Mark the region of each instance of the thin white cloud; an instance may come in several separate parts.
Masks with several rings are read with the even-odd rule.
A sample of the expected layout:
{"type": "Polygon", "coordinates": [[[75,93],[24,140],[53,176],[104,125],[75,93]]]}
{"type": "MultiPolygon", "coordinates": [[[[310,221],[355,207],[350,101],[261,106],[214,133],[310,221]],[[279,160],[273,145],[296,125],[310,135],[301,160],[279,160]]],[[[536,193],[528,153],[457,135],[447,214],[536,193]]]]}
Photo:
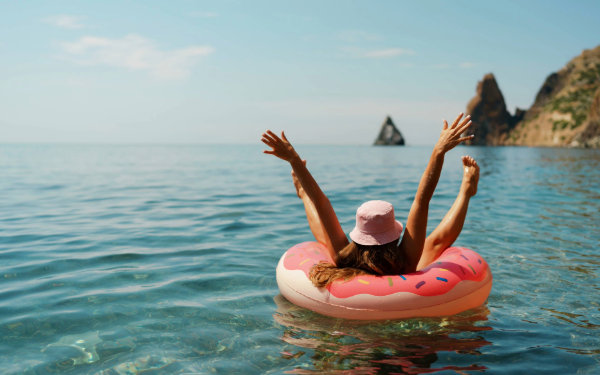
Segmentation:
{"type": "Polygon", "coordinates": [[[396,48],[389,48],[387,49],[370,51],[365,53],[365,57],[370,58],[386,58],[398,56],[403,55],[407,55],[411,56],[417,54],[413,51],[404,49],[396,48]]]}
{"type": "Polygon", "coordinates": [[[459,64],[459,66],[462,68],[471,68],[476,66],[476,64],[474,63],[464,62],[459,64]]]}
{"type": "Polygon", "coordinates": [[[441,64],[435,64],[431,65],[432,68],[437,69],[447,69],[451,66],[448,64],[443,63],[441,64]]]}
{"type": "Polygon", "coordinates": [[[404,55],[413,56],[411,55],[416,55],[416,52],[407,49],[395,48],[390,48],[378,50],[368,50],[360,48],[354,47],[343,47],[339,49],[339,50],[350,56],[361,58],[389,58],[404,55]]]}
{"type": "Polygon", "coordinates": [[[347,42],[356,43],[354,42],[371,41],[378,41],[384,39],[380,35],[361,31],[352,30],[348,30],[342,32],[337,35],[337,39],[347,42]]]}
{"type": "Polygon", "coordinates": [[[216,17],[219,15],[215,12],[193,12],[189,15],[193,17],[204,18],[209,18],[216,17]]]}
{"type": "Polygon", "coordinates": [[[113,39],[90,36],[82,37],[74,42],[63,42],[58,45],[63,54],[61,57],[76,64],[83,65],[104,65],[127,68],[133,70],[139,70],[146,71],[153,76],[163,79],[177,79],[184,78],[190,75],[192,66],[197,62],[200,57],[208,55],[215,51],[211,46],[190,46],[185,48],[167,51],[159,49],[155,42],[137,35],[132,34],[119,39],[113,39]]]}
{"type": "Polygon", "coordinates": [[[56,15],[50,16],[44,19],[44,23],[46,23],[56,27],[68,29],[80,29],[86,27],[80,22],[87,17],[81,16],[75,16],[63,14],[61,15],[56,15]]]}

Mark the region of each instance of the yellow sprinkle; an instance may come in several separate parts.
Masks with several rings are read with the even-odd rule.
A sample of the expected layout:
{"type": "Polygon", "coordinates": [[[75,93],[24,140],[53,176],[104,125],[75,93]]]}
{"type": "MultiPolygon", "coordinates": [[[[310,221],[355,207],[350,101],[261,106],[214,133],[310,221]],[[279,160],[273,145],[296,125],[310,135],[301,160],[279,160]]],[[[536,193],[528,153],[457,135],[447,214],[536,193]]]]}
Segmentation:
{"type": "Polygon", "coordinates": [[[444,269],[440,268],[437,270],[444,271],[450,271],[448,269],[444,269]]]}
{"type": "Polygon", "coordinates": [[[365,284],[369,284],[370,283],[361,279],[358,279],[358,282],[365,284]]]}
{"type": "Polygon", "coordinates": [[[311,259],[309,258],[305,259],[307,260],[302,261],[299,265],[301,265],[305,263],[311,259]]]}

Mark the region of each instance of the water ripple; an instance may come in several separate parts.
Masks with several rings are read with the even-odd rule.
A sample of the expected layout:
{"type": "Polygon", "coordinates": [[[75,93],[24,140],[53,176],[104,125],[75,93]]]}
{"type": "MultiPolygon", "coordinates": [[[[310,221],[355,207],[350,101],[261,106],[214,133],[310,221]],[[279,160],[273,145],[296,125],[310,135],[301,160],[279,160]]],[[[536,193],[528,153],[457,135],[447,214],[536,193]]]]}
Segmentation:
{"type": "MultiPolygon", "coordinates": [[[[496,283],[485,306],[450,317],[378,322],[331,319],[290,304],[278,292],[274,270],[282,251],[311,237],[301,202],[296,198],[286,163],[260,154],[260,146],[50,146],[5,145],[0,147],[0,281],[0,374],[42,374],[57,373],[102,374],[149,373],[197,373],[250,374],[279,373],[312,374],[470,373],[484,371],[488,373],[598,373],[600,353],[599,255],[597,249],[600,242],[600,152],[593,150],[458,147],[447,156],[443,174],[430,208],[429,231],[434,229],[454,200],[461,181],[460,155],[468,152],[483,166],[479,194],[472,200],[465,227],[457,243],[481,252],[492,267],[496,283]]],[[[428,160],[429,147],[381,148],[349,146],[300,146],[299,150],[332,202],[346,233],[353,229],[355,209],[367,199],[384,199],[393,203],[399,220],[405,222],[418,182],[428,160]]]]}

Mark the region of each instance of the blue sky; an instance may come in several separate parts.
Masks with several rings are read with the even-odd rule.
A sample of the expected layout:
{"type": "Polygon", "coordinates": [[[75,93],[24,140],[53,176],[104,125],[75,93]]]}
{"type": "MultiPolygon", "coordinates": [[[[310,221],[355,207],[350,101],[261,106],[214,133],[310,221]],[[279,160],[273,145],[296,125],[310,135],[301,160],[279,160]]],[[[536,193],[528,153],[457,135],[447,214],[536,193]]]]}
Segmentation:
{"type": "Polygon", "coordinates": [[[585,49],[600,45],[600,2],[596,1],[198,1],[0,1],[0,142],[171,143],[257,143],[264,129],[285,130],[293,143],[371,144],[384,117],[390,114],[411,145],[434,144],[439,134],[442,118],[453,118],[474,94],[477,82],[485,73],[494,72],[510,109],[530,106],[545,77],[585,49]]]}

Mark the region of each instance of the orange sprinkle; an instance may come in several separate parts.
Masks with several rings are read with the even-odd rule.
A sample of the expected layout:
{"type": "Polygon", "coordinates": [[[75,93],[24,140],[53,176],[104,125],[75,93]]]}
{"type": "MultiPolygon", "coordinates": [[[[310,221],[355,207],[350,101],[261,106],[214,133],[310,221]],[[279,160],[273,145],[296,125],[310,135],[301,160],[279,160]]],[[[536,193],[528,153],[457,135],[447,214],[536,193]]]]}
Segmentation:
{"type": "Polygon", "coordinates": [[[450,271],[447,269],[440,268],[437,270],[444,271],[450,271]]]}
{"type": "Polygon", "coordinates": [[[305,263],[311,259],[309,258],[305,259],[307,260],[302,261],[299,265],[301,265],[305,263]]]}
{"type": "Polygon", "coordinates": [[[365,284],[369,284],[370,283],[366,281],[361,279],[358,279],[358,282],[365,284]]]}

